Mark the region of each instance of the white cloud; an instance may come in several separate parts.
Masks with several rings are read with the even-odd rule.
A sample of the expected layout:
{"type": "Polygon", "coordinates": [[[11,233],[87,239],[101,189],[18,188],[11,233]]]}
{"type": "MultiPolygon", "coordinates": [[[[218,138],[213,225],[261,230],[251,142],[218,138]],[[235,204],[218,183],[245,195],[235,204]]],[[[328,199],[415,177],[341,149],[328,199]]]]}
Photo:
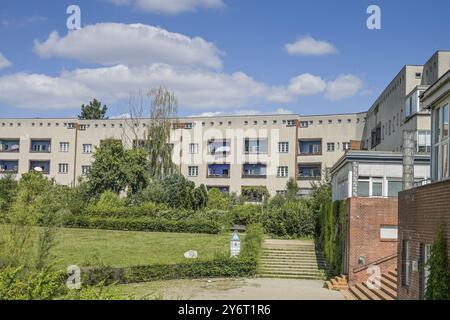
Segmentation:
{"type": "Polygon", "coordinates": [[[253,105],[265,99],[268,90],[268,86],[255,80],[241,72],[228,74],[190,68],[175,67],[164,64],[154,64],[150,66],[130,67],[123,65],[111,67],[88,69],[77,69],[73,71],[66,71],[56,78],[40,74],[17,74],[0,77],[0,102],[4,102],[18,107],[39,109],[75,108],[95,97],[108,104],[120,102],[130,94],[162,85],[174,91],[181,105],[196,108],[236,108],[253,105]]]}
{"type": "Polygon", "coordinates": [[[213,9],[219,9],[225,6],[223,0],[106,0],[117,5],[131,5],[139,9],[149,12],[154,12],[166,14],[173,15],[184,12],[190,12],[195,11],[200,8],[213,9]]]}
{"type": "Polygon", "coordinates": [[[133,66],[142,65],[149,65],[153,63],[165,63],[173,65],[194,65],[212,68],[222,68],[221,51],[213,44],[199,37],[192,38],[178,33],[173,33],[163,29],[147,25],[139,24],[101,23],[85,27],[80,30],[70,32],[62,37],[54,30],[44,42],[35,41],[34,50],[41,58],[60,57],[74,59],[82,62],[106,65],[114,65],[121,64],[133,66]]]}
{"type": "Polygon", "coordinates": [[[307,73],[291,78],[289,85],[286,87],[276,87],[272,88],[272,93],[268,97],[269,101],[282,103],[286,103],[294,101],[297,97],[315,95],[324,92],[327,86],[326,82],[320,77],[307,73]]]}
{"type": "Polygon", "coordinates": [[[335,80],[328,83],[325,96],[332,101],[338,101],[353,96],[362,90],[363,86],[363,81],[358,77],[354,75],[349,74],[347,75],[342,75],[338,76],[335,80]]]}
{"type": "Polygon", "coordinates": [[[211,117],[225,116],[240,115],[245,116],[270,114],[271,115],[275,114],[282,115],[292,114],[294,113],[290,111],[282,108],[279,108],[274,111],[270,111],[264,112],[257,110],[249,109],[251,110],[244,110],[246,109],[233,111],[223,112],[220,111],[216,112],[204,112],[200,114],[189,116],[192,117],[204,118],[211,117]]]}
{"type": "Polygon", "coordinates": [[[0,51],[0,70],[4,68],[6,68],[12,66],[12,64],[0,51]]]}
{"type": "Polygon", "coordinates": [[[297,40],[296,42],[286,44],[285,48],[288,53],[292,55],[324,55],[333,54],[338,52],[335,46],[328,42],[314,39],[310,36],[306,36],[297,40]]]}

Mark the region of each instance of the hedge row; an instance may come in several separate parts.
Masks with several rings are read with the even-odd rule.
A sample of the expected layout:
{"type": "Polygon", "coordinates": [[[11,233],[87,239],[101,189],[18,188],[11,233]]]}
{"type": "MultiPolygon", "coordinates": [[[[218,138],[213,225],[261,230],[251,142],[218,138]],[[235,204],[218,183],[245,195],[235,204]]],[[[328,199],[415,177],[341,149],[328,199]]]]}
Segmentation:
{"type": "Polygon", "coordinates": [[[63,226],[69,228],[100,229],[110,230],[133,231],[158,232],[191,233],[217,234],[222,231],[220,224],[212,221],[199,220],[177,221],[164,219],[144,218],[107,218],[83,216],[67,216],[63,222],[63,226]]]}
{"type": "Polygon", "coordinates": [[[92,268],[85,270],[85,281],[90,284],[94,284],[103,283],[107,284],[114,283],[136,283],[160,280],[167,280],[199,278],[228,277],[251,277],[256,275],[258,266],[258,262],[262,244],[264,231],[260,225],[253,225],[248,227],[246,235],[242,243],[242,254],[237,258],[231,258],[227,255],[221,255],[212,260],[197,260],[168,265],[160,264],[144,266],[139,266],[123,268],[112,268],[108,267],[92,268]]]}
{"type": "Polygon", "coordinates": [[[208,261],[197,261],[166,265],[155,265],[141,266],[122,268],[100,268],[87,270],[87,283],[92,285],[97,284],[102,282],[106,284],[117,283],[122,284],[147,282],[161,280],[192,279],[199,278],[228,277],[247,277],[256,275],[256,262],[253,260],[236,259],[223,257],[208,261]]]}

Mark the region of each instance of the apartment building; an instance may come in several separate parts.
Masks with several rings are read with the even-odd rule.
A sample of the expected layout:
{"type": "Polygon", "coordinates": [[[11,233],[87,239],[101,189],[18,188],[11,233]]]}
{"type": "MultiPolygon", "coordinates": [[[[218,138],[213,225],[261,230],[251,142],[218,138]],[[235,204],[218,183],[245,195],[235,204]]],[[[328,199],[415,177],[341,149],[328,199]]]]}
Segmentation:
{"type": "Polygon", "coordinates": [[[438,229],[443,226],[447,243],[447,257],[450,257],[450,142],[449,133],[450,101],[450,71],[448,71],[421,95],[421,103],[426,109],[431,111],[431,141],[432,145],[431,162],[431,180],[428,184],[402,192],[399,196],[399,230],[398,253],[398,295],[400,299],[411,300],[425,299],[428,278],[430,274],[429,261],[433,242],[438,229]]]}
{"type": "Polygon", "coordinates": [[[450,69],[450,51],[438,51],[423,65],[406,65],[396,76],[385,89],[370,108],[367,114],[366,124],[362,138],[364,149],[376,151],[382,151],[401,152],[403,145],[403,130],[411,130],[417,132],[417,152],[424,153],[431,153],[430,115],[429,111],[422,106],[419,96],[441,77],[445,73],[450,69]]]}
{"type": "MultiPolygon", "coordinates": [[[[308,194],[311,189],[311,183],[326,179],[326,172],[344,153],[349,147],[351,141],[360,139],[363,130],[365,113],[357,114],[313,116],[304,117],[295,115],[234,116],[195,118],[184,118],[174,121],[174,128],[171,135],[171,144],[173,144],[173,162],[178,166],[181,173],[198,185],[203,184],[209,188],[218,188],[224,192],[235,192],[239,194],[244,187],[257,186],[266,186],[272,195],[284,192],[287,181],[291,178],[298,179],[303,194],[308,194]]],[[[147,135],[148,119],[79,120],[75,119],[0,119],[0,174],[12,173],[20,175],[31,170],[39,170],[63,185],[75,185],[78,179],[89,172],[95,150],[102,140],[110,138],[120,139],[128,149],[138,145],[147,135]]]]}

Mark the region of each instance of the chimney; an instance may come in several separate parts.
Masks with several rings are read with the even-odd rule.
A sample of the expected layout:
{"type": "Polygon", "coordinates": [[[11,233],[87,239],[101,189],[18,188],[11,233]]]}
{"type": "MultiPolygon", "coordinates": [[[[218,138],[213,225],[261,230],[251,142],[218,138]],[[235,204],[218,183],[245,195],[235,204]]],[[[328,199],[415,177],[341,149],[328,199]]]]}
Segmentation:
{"type": "Polygon", "coordinates": [[[416,131],[409,131],[405,130],[403,133],[403,190],[408,190],[414,188],[414,176],[415,178],[414,169],[415,144],[415,139],[416,131]]]}

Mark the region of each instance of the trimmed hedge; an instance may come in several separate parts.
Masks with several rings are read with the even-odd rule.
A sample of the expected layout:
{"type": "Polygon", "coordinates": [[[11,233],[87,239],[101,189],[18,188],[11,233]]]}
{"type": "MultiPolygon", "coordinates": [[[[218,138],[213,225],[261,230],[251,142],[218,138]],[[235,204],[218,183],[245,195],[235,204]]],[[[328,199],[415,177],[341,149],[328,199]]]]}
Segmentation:
{"type": "Polygon", "coordinates": [[[158,232],[191,233],[217,234],[222,231],[220,224],[212,221],[200,220],[177,221],[173,220],[148,218],[109,218],[82,216],[69,216],[64,219],[63,226],[69,228],[100,229],[110,230],[131,231],[158,232]]]}
{"type": "Polygon", "coordinates": [[[198,261],[179,263],[179,264],[138,266],[125,268],[102,268],[86,270],[87,274],[86,281],[91,285],[103,282],[106,284],[117,283],[121,284],[147,282],[161,280],[191,279],[200,278],[225,277],[247,277],[256,275],[256,262],[252,260],[235,259],[224,257],[220,257],[210,261],[198,261]]]}
{"type": "Polygon", "coordinates": [[[101,267],[97,268],[90,268],[85,270],[85,280],[90,284],[97,284],[102,282],[106,284],[115,283],[125,284],[126,283],[136,283],[160,280],[188,279],[222,277],[251,277],[256,275],[263,237],[263,228],[259,225],[252,225],[247,229],[247,233],[242,244],[242,254],[237,258],[232,258],[227,255],[220,255],[212,260],[200,260],[188,261],[176,264],[161,264],[120,268],[101,267]]]}

